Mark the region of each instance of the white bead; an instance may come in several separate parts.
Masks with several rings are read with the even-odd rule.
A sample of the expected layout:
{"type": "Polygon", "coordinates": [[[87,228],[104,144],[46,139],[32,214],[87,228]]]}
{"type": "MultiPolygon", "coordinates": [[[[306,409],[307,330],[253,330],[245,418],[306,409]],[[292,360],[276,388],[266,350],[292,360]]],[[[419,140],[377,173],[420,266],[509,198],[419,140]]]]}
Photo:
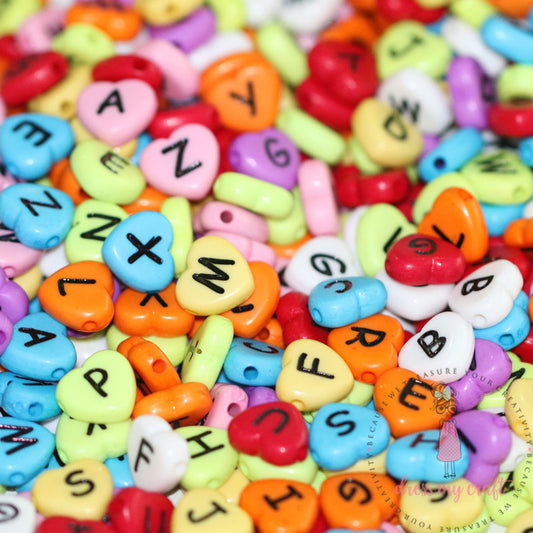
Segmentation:
{"type": "Polygon", "coordinates": [[[467,372],[471,364],[474,352],[474,345],[475,339],[472,326],[458,314],[453,312],[444,312],[437,315],[427,322],[420,332],[407,341],[400,351],[398,358],[398,367],[414,371],[423,378],[432,380],[442,383],[450,383],[461,379],[467,372]]]}
{"type": "Polygon", "coordinates": [[[259,27],[269,22],[274,19],[282,6],[283,0],[243,0],[246,12],[246,25],[254,28],[259,27]]]}
{"type": "Polygon", "coordinates": [[[36,511],[31,501],[25,498],[11,494],[0,494],[0,531],[3,533],[34,533],[36,526],[36,511]]]}
{"type": "Polygon", "coordinates": [[[285,281],[293,290],[308,294],[319,283],[325,280],[338,277],[355,276],[359,275],[354,263],[353,255],[344,241],[336,237],[330,236],[315,237],[308,241],[299,248],[291,259],[285,270],[285,281]]]}
{"type": "Polygon", "coordinates": [[[99,351],[105,350],[109,349],[107,344],[106,333],[105,331],[86,337],[69,337],[75,348],[77,356],[76,367],[80,368],[90,356],[99,351]]]}
{"type": "Polygon", "coordinates": [[[449,98],[444,91],[435,80],[418,69],[411,67],[398,71],[383,81],[378,89],[377,96],[383,102],[391,105],[396,109],[407,119],[417,125],[421,132],[431,134],[439,134],[452,124],[454,119],[449,98]]]}
{"type": "Polygon", "coordinates": [[[167,492],[176,487],[186,471],[190,456],[187,441],[180,435],[161,417],[154,415],[142,415],[132,421],[128,436],[128,459],[135,486],[148,491],[167,492]]]}
{"type": "Polygon", "coordinates": [[[283,4],[279,12],[279,16],[280,22],[290,30],[297,33],[315,33],[320,31],[330,24],[342,3],[342,0],[284,0],[283,4]]]}
{"type": "Polygon", "coordinates": [[[233,54],[244,52],[252,51],[254,46],[250,38],[242,31],[217,32],[209,41],[198,47],[188,55],[189,60],[196,70],[201,73],[211,65],[220,59],[233,54]]]}
{"type": "Polygon", "coordinates": [[[511,312],[514,301],[518,296],[522,288],[523,279],[518,267],[508,260],[501,259],[489,263],[479,268],[463,279],[456,285],[449,295],[448,304],[451,310],[458,313],[476,329],[488,328],[500,322],[511,312]]]}
{"type": "Polygon", "coordinates": [[[64,241],[58,245],[46,251],[41,258],[38,263],[43,276],[48,277],[70,264],[66,256],[64,241]]]}
{"type": "Polygon", "coordinates": [[[454,284],[444,284],[421,286],[409,286],[394,280],[382,269],[377,273],[375,277],[384,283],[388,295],[386,307],[395,314],[408,320],[415,321],[426,319],[445,310],[447,306],[447,302],[449,294],[454,287],[454,284]]]}
{"type": "Polygon", "coordinates": [[[364,274],[358,258],[357,245],[357,231],[359,223],[364,213],[368,210],[369,206],[360,206],[353,209],[342,221],[343,225],[342,232],[342,239],[345,241],[353,255],[354,259],[354,266],[357,270],[357,275],[363,276],[364,274]]]}
{"type": "Polygon", "coordinates": [[[471,57],[477,60],[487,75],[491,77],[495,77],[499,75],[508,64],[505,58],[488,47],[483,41],[478,31],[477,31],[467,23],[456,17],[447,17],[441,28],[442,37],[445,39],[457,55],[471,57]]]}

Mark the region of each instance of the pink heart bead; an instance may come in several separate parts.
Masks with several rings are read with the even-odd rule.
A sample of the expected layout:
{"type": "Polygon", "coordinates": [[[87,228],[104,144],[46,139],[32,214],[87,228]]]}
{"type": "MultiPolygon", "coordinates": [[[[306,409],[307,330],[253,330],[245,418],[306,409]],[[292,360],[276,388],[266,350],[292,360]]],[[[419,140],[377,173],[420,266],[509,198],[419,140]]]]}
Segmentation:
{"type": "Polygon", "coordinates": [[[182,196],[189,200],[201,200],[207,196],[212,186],[218,170],[220,154],[220,150],[215,135],[206,127],[199,124],[189,124],[175,130],[169,138],[156,140],[147,145],[140,156],[140,167],[149,184],[161,192],[173,196],[182,196]]]}
{"type": "Polygon", "coordinates": [[[85,88],[81,93],[77,102],[77,110],[78,116],[83,125],[88,131],[99,139],[113,147],[120,146],[135,138],[146,129],[152,120],[157,110],[158,104],[156,95],[153,89],[144,81],[132,79],[127,79],[115,83],[106,81],[94,82],[85,88]]]}

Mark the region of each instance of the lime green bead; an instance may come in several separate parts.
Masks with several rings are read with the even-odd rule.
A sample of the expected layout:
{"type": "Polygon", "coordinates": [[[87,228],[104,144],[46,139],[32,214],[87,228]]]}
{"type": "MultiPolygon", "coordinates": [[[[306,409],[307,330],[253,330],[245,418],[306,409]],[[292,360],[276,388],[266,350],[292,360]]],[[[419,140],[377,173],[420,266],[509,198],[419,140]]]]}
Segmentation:
{"type": "Polygon", "coordinates": [[[503,408],[505,405],[505,396],[510,385],[519,373],[524,372],[519,378],[533,379],[533,365],[522,361],[518,356],[511,352],[507,352],[512,362],[512,373],[513,377],[508,380],[504,385],[495,391],[484,396],[477,408],[480,409],[484,409],[496,407],[497,408],[503,408]]]}
{"type": "Polygon", "coordinates": [[[374,386],[354,379],[354,384],[352,390],[340,403],[346,403],[354,405],[366,406],[373,399],[373,394],[374,386]]]}
{"type": "Polygon", "coordinates": [[[367,175],[371,175],[378,174],[384,171],[386,168],[373,161],[363,149],[360,143],[355,136],[351,136],[348,142],[348,146],[354,165],[358,167],[362,174],[367,175]]]}
{"type": "Polygon", "coordinates": [[[71,418],[64,413],[59,420],[56,432],[56,446],[60,459],[66,463],[81,459],[94,459],[102,462],[109,458],[118,457],[127,453],[127,444],[128,434],[131,423],[130,419],[117,423],[101,425],[82,422],[71,418]]]}
{"type": "Polygon", "coordinates": [[[457,172],[453,172],[442,175],[426,184],[416,199],[413,206],[412,212],[412,216],[415,223],[419,224],[427,213],[430,211],[436,198],[446,189],[458,187],[466,190],[475,196],[477,196],[472,183],[461,174],[457,172]]]}
{"type": "Polygon", "coordinates": [[[479,30],[486,20],[488,18],[498,12],[496,8],[484,0],[454,0],[450,6],[450,12],[475,28],[479,30]]]}
{"type": "Polygon", "coordinates": [[[416,165],[407,165],[405,169],[408,176],[409,181],[412,185],[416,185],[419,181],[419,177],[418,168],[416,165]]]}
{"type": "Polygon", "coordinates": [[[93,199],[120,204],[127,204],[136,201],[142,193],[146,185],[145,179],[139,168],[123,157],[119,155],[108,145],[98,140],[92,139],[79,143],[72,152],[70,158],[71,169],[80,185],[93,199]]]}
{"type": "Polygon", "coordinates": [[[523,64],[515,64],[507,66],[497,79],[497,86],[498,101],[505,102],[517,99],[533,99],[533,65],[523,64]]]}
{"type": "Polygon", "coordinates": [[[170,252],[174,260],[176,278],[186,269],[186,259],[194,237],[193,233],[191,209],[189,201],[181,197],[172,197],[165,200],[162,205],[160,211],[171,223],[173,230],[174,239],[171,247],[170,252]]]}
{"type": "Polygon", "coordinates": [[[237,466],[239,454],[230,444],[227,431],[222,429],[203,426],[189,426],[174,430],[187,440],[189,448],[190,458],[185,475],[180,482],[183,487],[188,490],[202,487],[216,489],[224,484],[233,474],[237,466]]]}
{"type": "Polygon", "coordinates": [[[323,482],[327,480],[327,476],[324,471],[320,470],[318,470],[314,478],[311,483],[311,485],[315,490],[318,494],[319,493],[323,482]]]}
{"type": "Polygon", "coordinates": [[[116,53],[112,39],[104,32],[93,26],[86,24],[70,24],[52,40],[52,49],[69,58],[74,65],[79,64],[85,64],[94,65],[105,59],[114,56],[116,53]]]}
{"type": "Polygon", "coordinates": [[[399,70],[409,67],[415,67],[433,78],[437,79],[445,75],[452,57],[452,52],[446,41],[438,35],[430,33],[422,23],[408,20],[395,23],[390,26],[379,39],[376,46],[376,54],[378,74],[381,79],[387,78],[399,70]]]}
{"type": "MultiPolygon", "coordinates": [[[[171,362],[173,366],[177,366],[181,364],[187,352],[188,342],[188,337],[184,334],[183,336],[171,337],[145,336],[144,339],[157,345],[164,353],[171,362]]],[[[107,330],[106,337],[108,348],[112,350],[116,350],[121,342],[130,337],[131,336],[121,332],[113,323],[107,330]]]]}
{"type": "Polygon", "coordinates": [[[331,165],[338,163],[343,156],[346,148],[346,144],[342,136],[310,115],[297,108],[289,108],[280,112],[276,120],[276,127],[282,131],[290,137],[299,149],[312,158],[319,159],[331,165]]]}
{"type": "Polygon", "coordinates": [[[6,488],[4,486],[0,485],[0,494],[2,494],[6,492],[6,488]]]}
{"type": "Polygon", "coordinates": [[[239,468],[250,481],[255,481],[265,479],[284,479],[298,481],[305,483],[312,483],[318,471],[318,466],[312,458],[309,452],[304,460],[285,466],[277,466],[269,463],[256,456],[253,456],[242,453],[239,456],[239,468]]]}
{"type": "Polygon", "coordinates": [[[191,340],[182,368],[181,377],[183,383],[198,382],[205,384],[210,390],[216,382],[232,342],[234,333],[233,324],[229,319],[220,315],[211,315],[206,318],[191,340]]]}
{"type": "Polygon", "coordinates": [[[235,172],[226,172],[219,175],[213,186],[213,192],[216,199],[225,202],[234,204],[254,212],[258,214],[274,218],[284,218],[288,216],[293,206],[293,197],[290,192],[283,188],[253,177],[235,172]]]}
{"type": "Polygon", "coordinates": [[[15,34],[23,22],[30,16],[36,13],[42,8],[42,4],[40,0],[2,0],[0,3],[0,36],[8,34],[15,34]]]}
{"type": "Polygon", "coordinates": [[[206,3],[215,13],[218,31],[228,31],[241,29],[245,26],[246,20],[246,7],[243,0],[207,0],[206,3]]]}
{"type": "Polygon", "coordinates": [[[65,240],[65,253],[70,263],[89,260],[104,263],[101,252],[103,241],[120,222],[128,217],[127,213],[116,204],[90,199],[77,206],[74,215],[72,226],[65,240]]]}
{"type": "Polygon", "coordinates": [[[370,206],[362,216],[357,229],[357,253],[362,269],[366,276],[375,276],[379,270],[384,268],[387,251],[393,243],[405,236],[416,233],[416,226],[409,223],[401,211],[392,205],[380,203],[370,206]]]}
{"type": "Polygon", "coordinates": [[[529,201],[533,193],[533,174],[530,168],[522,162],[520,158],[511,151],[502,150],[497,152],[479,155],[475,157],[461,169],[461,173],[470,181],[477,192],[477,199],[481,202],[492,204],[515,204],[529,201]]]}
{"type": "Polygon", "coordinates": [[[269,230],[269,235],[268,242],[277,245],[286,245],[294,243],[304,237],[307,231],[307,227],[300,191],[296,185],[291,192],[294,199],[293,207],[288,216],[282,219],[267,218],[267,222],[269,230]]]}
{"type": "Polygon", "coordinates": [[[258,29],[256,33],[256,40],[257,46],[260,52],[275,68],[284,82],[291,86],[296,86],[301,84],[309,75],[309,69],[307,60],[307,56],[295,41],[291,34],[281,25],[277,22],[271,22],[258,29]]]}

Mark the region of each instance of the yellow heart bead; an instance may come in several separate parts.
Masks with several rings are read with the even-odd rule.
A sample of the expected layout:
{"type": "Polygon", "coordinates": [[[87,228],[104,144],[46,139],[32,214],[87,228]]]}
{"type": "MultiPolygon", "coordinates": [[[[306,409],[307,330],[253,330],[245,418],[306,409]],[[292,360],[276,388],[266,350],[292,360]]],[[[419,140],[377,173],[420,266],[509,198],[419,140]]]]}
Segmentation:
{"type": "Polygon", "coordinates": [[[328,346],[318,341],[310,339],[300,339],[291,343],[286,347],[282,360],[282,368],[276,384],[276,392],[280,400],[292,403],[299,411],[313,411],[329,403],[340,401],[350,393],[353,387],[354,381],[351,371],[342,358],[328,346]]]}
{"type": "Polygon", "coordinates": [[[531,429],[533,426],[533,379],[528,379],[524,378],[513,381],[507,391],[505,398],[505,415],[509,425],[514,433],[531,444],[533,439],[531,429]]]}
{"type": "Polygon", "coordinates": [[[352,117],[351,123],[353,132],[361,147],[373,162],[386,167],[404,167],[415,162],[423,150],[423,137],[415,125],[401,116],[399,112],[391,106],[375,98],[367,98],[358,105],[352,117]]]}
{"type": "Polygon", "coordinates": [[[90,459],[75,461],[62,468],[50,470],[43,473],[36,479],[32,489],[32,500],[37,511],[46,517],[53,516],[66,516],[81,520],[100,520],[104,517],[108,506],[113,496],[113,482],[111,474],[105,465],[98,461],[90,459]]]}
{"type": "Polygon", "coordinates": [[[211,315],[223,313],[243,303],[253,293],[254,285],[252,274],[247,262],[237,249],[227,240],[217,236],[205,236],[195,241],[191,247],[187,256],[187,268],[180,277],[176,285],[176,296],[179,304],[190,313],[197,315],[211,315]]]}
{"type": "Polygon", "coordinates": [[[171,522],[171,533],[212,533],[216,532],[247,533],[254,533],[253,523],[249,515],[241,508],[226,501],[225,497],[219,492],[213,489],[202,488],[189,490],[181,499],[173,512],[171,522]]]}

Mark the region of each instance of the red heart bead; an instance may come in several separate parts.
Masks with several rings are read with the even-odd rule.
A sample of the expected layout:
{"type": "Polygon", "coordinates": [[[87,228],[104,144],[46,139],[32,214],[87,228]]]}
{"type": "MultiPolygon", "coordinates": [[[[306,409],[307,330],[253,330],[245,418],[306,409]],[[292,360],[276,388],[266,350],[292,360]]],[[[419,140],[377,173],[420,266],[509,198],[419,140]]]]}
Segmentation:
{"type": "Polygon", "coordinates": [[[117,533],[169,533],[170,529],[170,522],[173,510],[173,506],[171,502],[164,494],[153,492],[148,492],[138,488],[130,487],[122,490],[115,496],[109,505],[108,510],[108,515],[114,528],[117,533]]]}
{"type": "Polygon", "coordinates": [[[306,459],[308,448],[308,430],[303,416],[293,405],[286,402],[279,401],[261,404],[248,409],[235,417],[231,422],[228,428],[228,436],[231,445],[240,452],[260,457],[269,463],[280,466],[288,465],[306,459]]]}
{"type": "Polygon", "coordinates": [[[109,525],[102,522],[94,521],[82,521],[67,517],[57,516],[46,518],[41,524],[40,524],[35,533],[116,533],[115,529],[109,525]]]}

